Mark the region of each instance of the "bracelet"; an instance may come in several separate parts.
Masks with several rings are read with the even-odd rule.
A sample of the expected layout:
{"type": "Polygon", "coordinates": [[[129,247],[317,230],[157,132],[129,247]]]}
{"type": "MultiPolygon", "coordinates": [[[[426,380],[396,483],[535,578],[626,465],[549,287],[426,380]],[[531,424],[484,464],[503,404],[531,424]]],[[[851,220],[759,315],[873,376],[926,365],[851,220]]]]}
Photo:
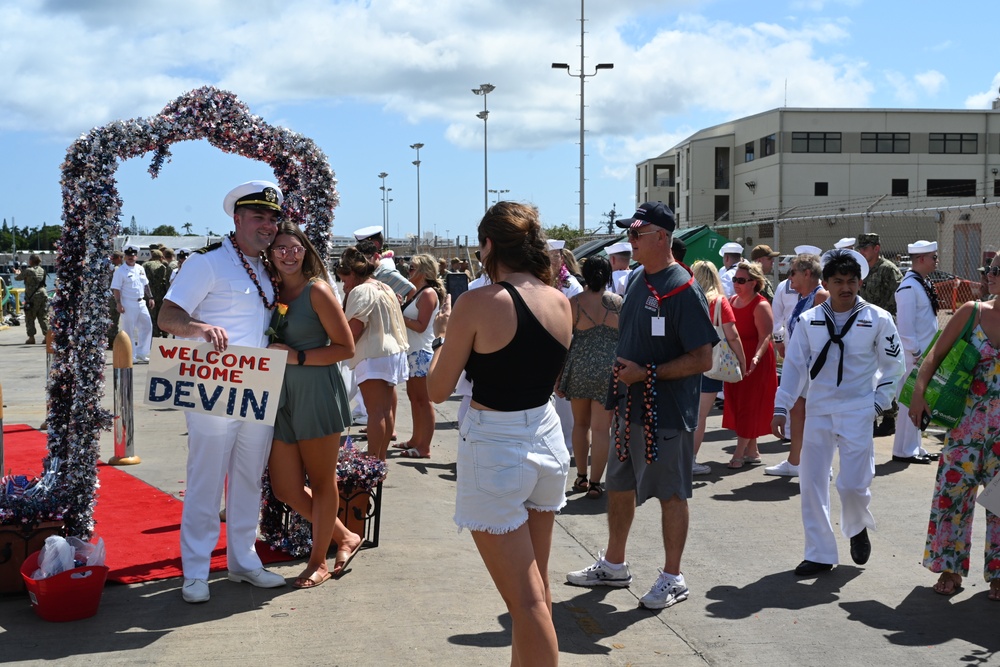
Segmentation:
{"type": "Polygon", "coordinates": [[[306,359],[306,354],[304,350],[299,350],[297,355],[298,365],[304,367],[306,359]]]}
{"type": "Polygon", "coordinates": [[[445,339],[442,337],[436,337],[432,342],[431,346],[432,352],[443,346],[445,339]]]}

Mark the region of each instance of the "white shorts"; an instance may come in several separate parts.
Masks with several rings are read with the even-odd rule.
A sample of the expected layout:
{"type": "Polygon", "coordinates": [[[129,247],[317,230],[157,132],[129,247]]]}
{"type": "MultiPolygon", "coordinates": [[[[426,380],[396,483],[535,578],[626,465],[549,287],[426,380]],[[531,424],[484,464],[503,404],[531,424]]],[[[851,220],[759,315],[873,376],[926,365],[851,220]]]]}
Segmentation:
{"type": "Polygon", "coordinates": [[[469,408],[461,426],[457,462],[457,484],[455,522],[459,527],[494,534],[504,534],[515,530],[528,520],[528,509],[543,511],[559,511],[566,503],[565,491],[570,459],[563,437],[560,422],[551,401],[541,406],[523,411],[499,412],[469,408]]]}
{"type": "Polygon", "coordinates": [[[405,383],[408,378],[408,369],[407,356],[405,352],[400,352],[389,356],[364,359],[354,369],[357,385],[369,380],[381,380],[393,385],[405,383]]]}

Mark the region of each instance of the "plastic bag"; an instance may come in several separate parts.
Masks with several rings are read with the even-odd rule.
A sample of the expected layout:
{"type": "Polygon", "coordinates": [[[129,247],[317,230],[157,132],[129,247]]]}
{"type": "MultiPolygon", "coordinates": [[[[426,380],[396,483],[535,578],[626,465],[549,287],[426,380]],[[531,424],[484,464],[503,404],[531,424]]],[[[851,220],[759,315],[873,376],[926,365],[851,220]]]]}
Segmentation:
{"type": "Polygon", "coordinates": [[[68,537],[67,542],[74,548],[76,567],[93,566],[103,566],[105,563],[105,547],[103,538],[99,538],[96,544],[84,541],[75,537],[68,537]]]}
{"type": "Polygon", "coordinates": [[[39,568],[33,573],[32,578],[36,580],[44,579],[74,568],[74,562],[75,554],[74,549],[62,536],[54,535],[47,538],[38,558],[39,568]]]}

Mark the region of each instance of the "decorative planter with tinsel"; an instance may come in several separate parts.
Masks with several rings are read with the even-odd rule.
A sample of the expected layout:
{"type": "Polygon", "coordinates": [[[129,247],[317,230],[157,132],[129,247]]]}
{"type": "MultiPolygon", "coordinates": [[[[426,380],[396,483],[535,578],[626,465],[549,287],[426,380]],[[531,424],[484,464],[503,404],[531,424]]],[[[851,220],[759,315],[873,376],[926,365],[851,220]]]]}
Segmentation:
{"type": "Polygon", "coordinates": [[[20,571],[21,566],[29,555],[41,549],[47,537],[62,532],[64,526],[63,519],[65,508],[54,496],[52,485],[57,473],[51,472],[44,477],[31,479],[25,476],[10,475],[0,479],[0,593],[19,593],[25,590],[20,571]]]}

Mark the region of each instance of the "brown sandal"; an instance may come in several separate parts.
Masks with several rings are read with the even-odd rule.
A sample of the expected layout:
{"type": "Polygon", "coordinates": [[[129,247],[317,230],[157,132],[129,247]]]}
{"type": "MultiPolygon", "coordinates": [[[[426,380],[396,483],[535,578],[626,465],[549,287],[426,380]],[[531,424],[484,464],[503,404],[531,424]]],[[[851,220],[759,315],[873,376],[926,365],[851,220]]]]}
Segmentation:
{"type": "Polygon", "coordinates": [[[576,480],[573,485],[572,488],[573,491],[579,493],[584,493],[588,491],[590,487],[587,478],[587,474],[578,474],[576,480]]]}
{"type": "Polygon", "coordinates": [[[598,481],[591,480],[589,483],[589,488],[586,495],[588,499],[599,499],[603,495],[604,491],[602,484],[598,481]]]}
{"type": "Polygon", "coordinates": [[[960,591],[962,587],[962,577],[956,573],[948,572],[942,572],[933,587],[934,592],[944,596],[950,596],[954,595],[960,591]]]}

